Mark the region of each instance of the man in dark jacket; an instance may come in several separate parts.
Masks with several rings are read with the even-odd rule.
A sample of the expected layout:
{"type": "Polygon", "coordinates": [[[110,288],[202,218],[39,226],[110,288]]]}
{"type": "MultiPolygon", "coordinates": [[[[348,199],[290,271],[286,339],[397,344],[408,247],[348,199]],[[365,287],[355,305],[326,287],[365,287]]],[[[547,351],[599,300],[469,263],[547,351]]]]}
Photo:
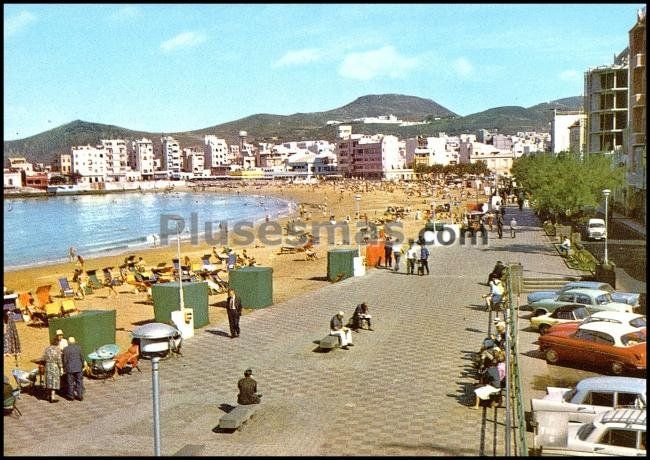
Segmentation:
{"type": "Polygon", "coordinates": [[[242,306],[240,298],[238,297],[233,289],[228,289],[228,296],[226,302],[226,307],[229,323],[230,328],[231,338],[239,337],[240,332],[239,323],[240,315],[241,317],[242,306]]]}
{"type": "Polygon", "coordinates": [[[74,337],[69,337],[68,341],[68,345],[62,352],[63,367],[67,377],[67,397],[69,400],[73,400],[76,392],[76,397],[79,401],[83,400],[84,387],[83,384],[83,377],[84,357],[80,347],[76,342],[74,337]]]}
{"type": "Polygon", "coordinates": [[[257,394],[257,384],[255,380],[251,377],[252,371],[249,367],[244,373],[244,378],[241,378],[238,382],[239,393],[237,400],[238,404],[243,405],[256,404],[260,403],[260,399],[262,395],[257,394]]]}
{"type": "Polygon", "coordinates": [[[392,242],[390,237],[386,236],[384,247],[384,267],[387,268],[392,268],[392,242]]]}

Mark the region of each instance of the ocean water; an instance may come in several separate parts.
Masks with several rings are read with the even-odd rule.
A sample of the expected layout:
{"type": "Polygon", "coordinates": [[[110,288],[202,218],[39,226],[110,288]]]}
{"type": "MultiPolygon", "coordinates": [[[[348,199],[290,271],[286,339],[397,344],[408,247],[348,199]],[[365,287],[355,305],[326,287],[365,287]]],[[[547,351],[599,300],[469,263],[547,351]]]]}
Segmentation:
{"type": "Polygon", "coordinates": [[[295,206],[293,202],[269,196],[181,192],[151,193],[134,192],[122,194],[66,196],[39,198],[13,198],[4,200],[4,269],[14,269],[68,260],[68,248],[73,245],[79,254],[86,258],[129,252],[135,252],[139,249],[151,247],[156,239],[160,245],[160,234],[166,232],[170,235],[169,244],[176,244],[176,222],[166,222],[165,216],[177,215],[184,220],[184,228],[180,240],[188,240],[193,232],[199,235],[199,246],[207,247],[204,236],[205,222],[212,222],[212,233],[219,232],[219,222],[227,222],[230,230],[237,221],[260,222],[269,214],[272,220],[289,214],[295,206]],[[195,220],[198,224],[192,229],[192,212],[196,215],[195,220]]]}

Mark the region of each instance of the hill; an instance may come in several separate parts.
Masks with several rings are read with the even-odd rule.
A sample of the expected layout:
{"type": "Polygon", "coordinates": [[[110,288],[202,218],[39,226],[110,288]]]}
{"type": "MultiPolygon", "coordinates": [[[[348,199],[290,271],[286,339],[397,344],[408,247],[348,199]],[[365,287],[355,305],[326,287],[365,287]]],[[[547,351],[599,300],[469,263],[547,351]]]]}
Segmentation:
{"type": "Polygon", "coordinates": [[[78,120],[24,139],[4,142],[4,158],[11,156],[23,156],[32,162],[51,163],[60,153],[69,152],[72,145],[96,145],[100,139],[119,138],[129,140],[146,137],[158,144],[162,135],[173,135],[183,147],[202,147],[204,136],[210,134],[224,138],[229,143],[237,142],[239,130],[248,131],[250,142],[272,142],[277,143],[292,140],[321,139],[335,141],[336,127],[326,124],[331,120],[346,122],[358,118],[392,114],[405,121],[418,121],[437,118],[441,118],[425,125],[401,127],[396,125],[352,123],[354,132],[392,134],[404,138],[419,135],[436,135],[442,131],[452,135],[467,132],[474,132],[480,128],[495,129],[504,134],[513,134],[519,131],[548,131],[553,109],[574,110],[581,107],[582,97],[572,97],[536,105],[529,108],[517,107],[499,107],[462,117],[429,99],[395,94],[365,95],[344,106],[324,112],[300,113],[289,115],[258,114],[222,124],[187,132],[165,133],[136,131],[121,127],[78,120]]]}

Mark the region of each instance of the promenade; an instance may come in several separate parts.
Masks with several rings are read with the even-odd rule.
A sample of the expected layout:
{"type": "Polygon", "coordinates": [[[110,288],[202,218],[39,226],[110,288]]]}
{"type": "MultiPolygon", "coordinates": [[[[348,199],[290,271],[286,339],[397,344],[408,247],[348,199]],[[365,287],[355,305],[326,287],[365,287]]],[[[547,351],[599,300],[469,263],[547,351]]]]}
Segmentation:
{"type": "MultiPolygon", "coordinates": [[[[371,268],[364,277],[351,278],[241,317],[241,338],[229,339],[227,325],[207,325],[184,343],[182,357],[172,357],[160,363],[162,455],[249,455],[449,455],[470,456],[503,454],[503,426],[494,423],[494,415],[502,422],[504,409],[472,410],[474,380],[470,358],[488,332],[489,317],[480,298],[489,289],[482,284],[497,260],[524,265],[524,277],[559,277],[580,274],[567,268],[541,229],[531,210],[509,207],[506,222],[514,215],[521,229],[513,240],[507,230],[500,241],[493,232],[488,245],[441,247],[431,249],[430,276],[407,276],[403,260],[401,273],[371,268]],[[318,352],[317,341],[328,333],[330,316],[342,309],[349,318],[357,302],[368,302],[373,316],[373,332],[365,330],[353,335],[354,345],[350,350],[335,349],[327,353],[318,352]],[[254,416],[239,430],[228,434],[214,430],[224,412],[219,406],[236,404],[237,381],[250,366],[264,400],[254,416]]],[[[25,393],[18,402],[23,417],[4,417],[4,455],[153,455],[151,379],[151,364],[142,360],[142,371],[105,381],[85,380],[86,394],[84,402],[62,400],[53,404],[25,393]]],[[[545,386],[596,374],[547,364],[535,354],[537,333],[527,331],[527,311],[519,317],[519,345],[524,401],[545,394],[545,386]]]]}

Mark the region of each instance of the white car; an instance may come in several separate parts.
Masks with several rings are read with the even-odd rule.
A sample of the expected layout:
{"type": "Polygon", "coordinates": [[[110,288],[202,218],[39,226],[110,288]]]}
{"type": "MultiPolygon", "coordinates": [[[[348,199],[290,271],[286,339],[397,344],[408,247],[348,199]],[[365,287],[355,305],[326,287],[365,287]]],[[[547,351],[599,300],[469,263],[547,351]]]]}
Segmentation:
{"type": "Polygon", "coordinates": [[[605,221],[602,219],[596,218],[592,218],[588,220],[586,231],[587,229],[587,239],[594,239],[598,240],[602,239],[607,238],[606,231],[605,221]]]}
{"type": "Polygon", "coordinates": [[[576,384],[575,388],[547,387],[547,395],[540,399],[531,399],[531,407],[533,426],[549,423],[553,424],[569,422],[589,422],[599,413],[618,408],[631,408],[646,409],[646,378],[640,378],[613,376],[598,376],[583,379],[576,384]]]}
{"type": "Polygon", "coordinates": [[[599,456],[646,456],[646,409],[617,409],[599,414],[591,421],[581,424],[568,424],[564,426],[553,426],[545,433],[540,433],[535,438],[535,444],[541,451],[542,455],[599,456]]]}
{"type": "Polygon", "coordinates": [[[641,329],[646,327],[646,316],[636,313],[613,311],[601,311],[594,313],[582,321],[581,324],[585,324],[599,321],[623,324],[628,324],[633,327],[641,329]]]}

